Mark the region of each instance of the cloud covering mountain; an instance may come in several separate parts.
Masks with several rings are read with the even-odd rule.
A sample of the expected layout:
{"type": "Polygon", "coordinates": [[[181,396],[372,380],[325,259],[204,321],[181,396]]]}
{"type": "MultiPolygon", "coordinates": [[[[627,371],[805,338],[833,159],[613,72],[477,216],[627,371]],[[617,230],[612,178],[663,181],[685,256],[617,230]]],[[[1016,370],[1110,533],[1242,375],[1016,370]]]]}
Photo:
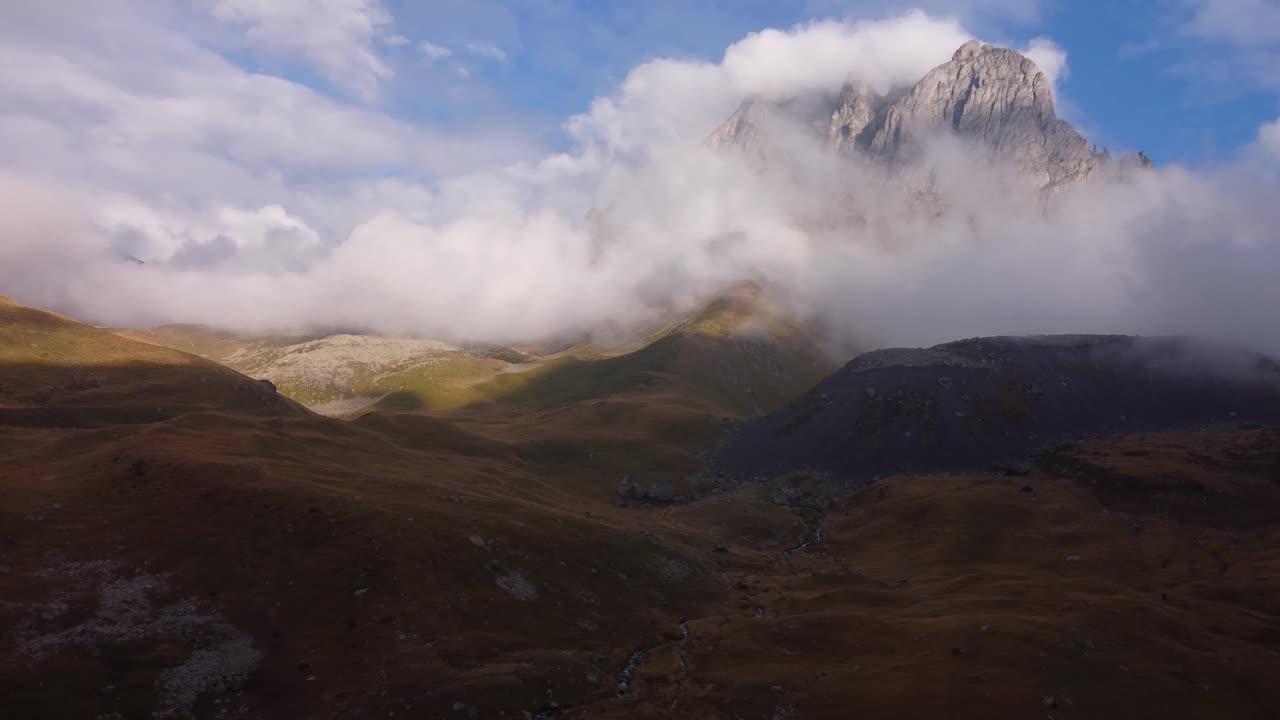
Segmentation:
{"type": "MultiPolygon", "coordinates": [[[[0,38],[0,95],[11,110],[0,116],[0,279],[6,295],[113,325],[189,321],[247,329],[324,325],[444,338],[517,340],[647,318],[746,276],[765,278],[801,312],[821,317],[834,332],[865,344],[923,344],[964,336],[1034,332],[1187,332],[1280,350],[1271,312],[1280,295],[1267,269],[1280,266],[1275,166],[1259,152],[1203,172],[1174,167],[1078,184],[1045,203],[1014,166],[993,161],[944,133],[924,139],[929,198],[787,130],[780,135],[786,161],[762,174],[740,157],[712,151],[701,142],[747,96],[780,101],[812,93],[837,95],[849,77],[881,94],[905,90],[973,37],[958,21],[914,12],[881,20],[825,21],[750,34],[727,48],[718,63],[660,57],[633,68],[614,91],[563,122],[568,146],[549,150],[529,127],[511,119],[447,131],[398,119],[371,102],[382,76],[374,64],[329,59],[317,66],[356,99],[347,102],[278,76],[246,71],[183,30],[192,18],[169,5],[171,19],[122,1],[120,11],[88,17],[54,8],[9,9],[0,38]],[[92,38],[129,37],[128,49],[92,38]]],[[[377,21],[333,40],[334,53],[397,44],[389,29],[377,21]]],[[[1043,38],[1025,49],[1051,82],[1068,71],[1062,50],[1043,38]]],[[[270,24],[257,23],[265,52],[288,53],[270,24]]],[[[242,30],[245,14],[222,14],[242,30]]]]}

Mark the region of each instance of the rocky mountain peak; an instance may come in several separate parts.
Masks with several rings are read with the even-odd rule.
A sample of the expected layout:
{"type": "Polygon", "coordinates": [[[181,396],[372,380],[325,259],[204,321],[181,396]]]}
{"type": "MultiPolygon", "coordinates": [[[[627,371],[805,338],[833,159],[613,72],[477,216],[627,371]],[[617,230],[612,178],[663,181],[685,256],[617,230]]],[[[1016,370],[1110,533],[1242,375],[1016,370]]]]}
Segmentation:
{"type": "MultiPolygon", "coordinates": [[[[1069,184],[1093,176],[1108,157],[1095,151],[1081,135],[1056,115],[1051,83],[1033,61],[1018,52],[972,40],[957,48],[951,60],[934,68],[913,86],[879,95],[851,74],[837,96],[797,98],[781,102],[748,100],[706,140],[709,147],[737,147],[759,157],[777,151],[768,125],[781,119],[801,119],[804,126],[842,155],[860,155],[893,166],[911,165],[922,158],[922,143],[937,133],[948,133],[969,141],[995,158],[1010,160],[1027,171],[1036,184],[1045,189],[1069,184]]],[[[1142,157],[1137,164],[1146,168],[1150,161],[1142,157]]]]}
{"type": "Polygon", "coordinates": [[[972,58],[981,54],[984,50],[993,47],[978,40],[970,40],[957,49],[952,57],[952,61],[960,61],[972,58]]]}
{"type": "Polygon", "coordinates": [[[933,69],[904,96],[888,108],[883,124],[869,142],[871,153],[895,160],[911,155],[920,139],[930,133],[949,129],[959,137],[974,139],[994,154],[1014,160],[1029,171],[1046,187],[1086,178],[1096,170],[1098,160],[1083,137],[1055,115],[1051,84],[1034,62],[1015,51],[970,41],[957,50],[950,61],[933,69]]]}
{"type": "Polygon", "coordinates": [[[705,143],[709,148],[720,148],[734,146],[747,147],[752,145],[759,134],[762,110],[760,101],[755,98],[747,98],[738,107],[731,116],[727,119],[706,138],[705,143]]]}

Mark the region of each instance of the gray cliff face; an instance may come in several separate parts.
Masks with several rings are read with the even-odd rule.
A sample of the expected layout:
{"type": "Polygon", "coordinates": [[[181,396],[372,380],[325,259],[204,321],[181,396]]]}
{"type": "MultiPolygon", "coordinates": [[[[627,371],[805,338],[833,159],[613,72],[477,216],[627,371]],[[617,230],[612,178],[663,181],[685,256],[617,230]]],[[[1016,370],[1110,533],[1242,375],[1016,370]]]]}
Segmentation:
{"type": "Polygon", "coordinates": [[[717,149],[732,147],[736,147],[748,150],[756,149],[763,140],[762,125],[767,125],[766,113],[767,109],[764,102],[753,97],[743,101],[731,116],[707,137],[705,144],[709,147],[717,149]]]}
{"type": "Polygon", "coordinates": [[[884,104],[882,98],[873,94],[865,85],[850,79],[845,84],[837,100],[837,106],[831,116],[828,140],[841,154],[850,154],[866,146],[871,136],[868,130],[874,131],[877,118],[884,104]]]}
{"type": "MultiPolygon", "coordinates": [[[[1024,169],[1038,186],[1048,189],[1087,179],[1097,173],[1108,156],[1096,153],[1079,133],[1056,116],[1050,83],[1033,62],[1017,52],[972,41],[959,48],[950,61],[935,68],[908,90],[881,97],[851,77],[834,101],[813,98],[774,102],[748,100],[706,140],[712,148],[738,147],[760,157],[779,151],[769,126],[780,118],[800,118],[803,126],[842,155],[867,157],[899,170],[914,165],[921,157],[921,142],[941,131],[968,140],[997,158],[1012,161],[1024,169]]],[[[1150,162],[1143,155],[1137,163],[1148,167],[1150,162]]]]}
{"type": "Polygon", "coordinates": [[[948,128],[961,137],[976,140],[997,155],[1015,160],[1048,187],[1088,178],[1100,163],[1084,138],[1055,114],[1049,81],[1033,62],[1014,51],[970,41],[956,51],[951,61],[932,70],[903,97],[888,108],[883,124],[868,143],[871,154],[894,160],[910,153],[915,141],[925,134],[948,128]]]}
{"type": "Polygon", "coordinates": [[[798,135],[803,136],[820,137],[826,133],[832,117],[833,100],[830,96],[813,95],[793,98],[782,101],[771,101],[758,98],[749,98],[741,103],[732,115],[706,138],[705,144],[712,149],[735,148],[754,162],[769,164],[773,156],[785,154],[798,135]]]}

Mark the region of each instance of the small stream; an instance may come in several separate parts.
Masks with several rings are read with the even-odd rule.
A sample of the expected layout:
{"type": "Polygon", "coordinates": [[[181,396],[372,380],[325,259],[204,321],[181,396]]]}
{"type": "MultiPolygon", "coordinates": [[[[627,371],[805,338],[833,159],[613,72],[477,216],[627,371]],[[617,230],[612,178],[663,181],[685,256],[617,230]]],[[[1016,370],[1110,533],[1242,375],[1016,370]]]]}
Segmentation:
{"type": "Polygon", "coordinates": [[[639,649],[632,653],[618,673],[617,688],[616,693],[618,697],[623,697],[631,693],[631,684],[635,671],[648,660],[648,649],[639,649]]]}
{"type": "Polygon", "coordinates": [[[822,541],[824,536],[825,517],[820,518],[815,529],[814,535],[811,539],[784,551],[784,556],[790,556],[796,553],[803,551],[813,545],[822,541]]]}

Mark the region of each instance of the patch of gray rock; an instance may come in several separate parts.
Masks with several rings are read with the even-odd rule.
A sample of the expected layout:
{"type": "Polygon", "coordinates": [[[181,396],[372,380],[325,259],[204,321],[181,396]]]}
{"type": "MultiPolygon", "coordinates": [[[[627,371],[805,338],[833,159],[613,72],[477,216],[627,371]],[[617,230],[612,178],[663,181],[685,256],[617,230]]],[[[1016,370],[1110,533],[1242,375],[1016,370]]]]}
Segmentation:
{"type": "Polygon", "coordinates": [[[671,482],[662,478],[656,479],[644,486],[628,474],[623,476],[618,489],[618,495],[625,500],[664,504],[674,502],[680,499],[674,494],[671,482]]]}

